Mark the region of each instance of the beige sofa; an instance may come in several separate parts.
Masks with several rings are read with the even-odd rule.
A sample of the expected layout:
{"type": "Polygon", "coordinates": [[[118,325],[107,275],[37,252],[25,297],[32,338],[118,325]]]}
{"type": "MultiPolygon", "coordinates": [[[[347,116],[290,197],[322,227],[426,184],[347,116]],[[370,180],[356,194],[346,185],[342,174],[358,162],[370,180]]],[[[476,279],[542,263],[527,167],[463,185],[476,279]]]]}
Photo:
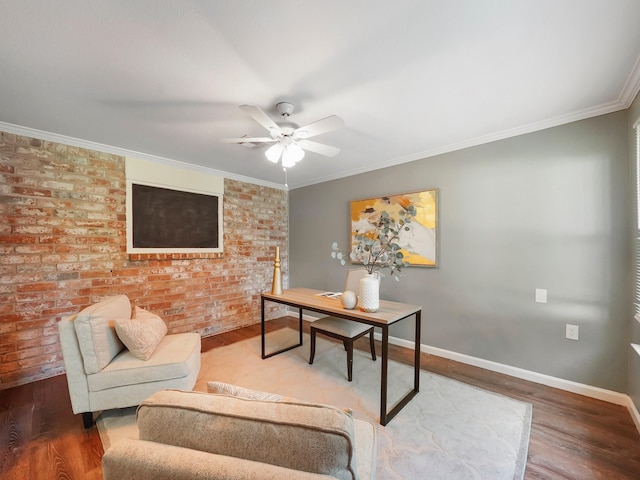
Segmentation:
{"type": "Polygon", "coordinates": [[[199,333],[187,333],[166,335],[166,326],[160,318],[139,308],[133,308],[126,294],[106,298],[74,315],[61,319],[58,328],[73,413],[82,414],[85,427],[93,425],[93,412],[138,405],[153,393],[165,388],[175,388],[189,390],[194,387],[200,368],[201,339],[199,333]],[[116,321],[123,326],[122,333],[130,333],[126,339],[134,350],[127,349],[115,329],[116,321]],[[137,309],[141,318],[132,318],[132,313],[137,309]]]}
{"type": "Polygon", "coordinates": [[[237,396],[170,390],[164,390],[153,395],[138,407],[137,418],[140,440],[125,440],[111,447],[103,456],[103,475],[105,480],[183,480],[214,479],[229,480],[336,479],[347,480],[375,478],[376,456],[376,442],[375,427],[370,422],[353,418],[349,412],[334,407],[283,399],[277,401],[252,399],[237,396]]]}

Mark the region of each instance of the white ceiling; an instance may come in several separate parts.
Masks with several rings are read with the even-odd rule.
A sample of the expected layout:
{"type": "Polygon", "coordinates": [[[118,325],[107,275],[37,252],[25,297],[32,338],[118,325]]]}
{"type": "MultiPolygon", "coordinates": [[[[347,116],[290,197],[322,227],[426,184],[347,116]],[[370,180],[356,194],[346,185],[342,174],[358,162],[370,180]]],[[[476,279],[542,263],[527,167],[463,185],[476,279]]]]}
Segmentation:
{"type": "Polygon", "coordinates": [[[0,0],[0,130],[28,133],[74,144],[101,144],[103,150],[187,163],[228,173],[232,177],[269,185],[284,185],[284,172],[265,159],[264,150],[217,142],[220,137],[265,136],[266,131],[237,107],[243,104],[256,105],[276,117],[275,104],[283,99],[297,105],[291,120],[303,125],[335,113],[345,121],[346,128],[313,139],[342,149],[337,157],[329,158],[310,153],[287,173],[289,188],[316,183],[627,108],[640,88],[640,1],[636,0],[269,0],[201,0],[0,0]]]}

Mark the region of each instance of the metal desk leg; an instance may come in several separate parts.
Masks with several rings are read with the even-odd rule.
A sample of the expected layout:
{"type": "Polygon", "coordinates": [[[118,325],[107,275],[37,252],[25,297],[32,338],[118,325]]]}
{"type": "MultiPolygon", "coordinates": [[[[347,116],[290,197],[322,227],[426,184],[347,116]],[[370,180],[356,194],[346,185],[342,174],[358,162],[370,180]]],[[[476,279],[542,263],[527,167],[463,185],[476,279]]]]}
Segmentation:
{"type": "Polygon", "coordinates": [[[303,346],[303,309],[299,307],[299,344],[303,346]]]}
{"type": "Polygon", "coordinates": [[[265,352],[265,336],[266,332],[265,321],[265,300],[262,296],[261,299],[261,353],[262,359],[266,359],[265,352]]]}
{"type": "Polygon", "coordinates": [[[302,309],[300,309],[299,320],[299,343],[268,354],[266,352],[266,343],[265,306],[265,298],[261,296],[261,339],[262,359],[265,359],[281,353],[285,352],[303,345],[303,330],[302,309]]]}
{"type": "Polygon", "coordinates": [[[419,392],[420,366],[420,341],[421,319],[421,311],[415,312],[415,343],[414,366],[414,388],[410,391],[387,412],[388,370],[388,326],[382,327],[382,363],[381,386],[381,404],[380,423],[384,426],[401,411],[404,406],[419,392]]]}
{"type": "Polygon", "coordinates": [[[381,388],[380,411],[380,422],[382,426],[386,425],[388,421],[387,416],[387,407],[388,365],[388,338],[389,334],[387,325],[382,326],[382,343],[381,366],[382,370],[381,375],[381,388]]]}
{"type": "Polygon", "coordinates": [[[417,311],[415,315],[415,337],[414,378],[414,390],[417,394],[419,392],[420,374],[420,366],[421,354],[420,350],[421,340],[421,311],[417,311]]]}

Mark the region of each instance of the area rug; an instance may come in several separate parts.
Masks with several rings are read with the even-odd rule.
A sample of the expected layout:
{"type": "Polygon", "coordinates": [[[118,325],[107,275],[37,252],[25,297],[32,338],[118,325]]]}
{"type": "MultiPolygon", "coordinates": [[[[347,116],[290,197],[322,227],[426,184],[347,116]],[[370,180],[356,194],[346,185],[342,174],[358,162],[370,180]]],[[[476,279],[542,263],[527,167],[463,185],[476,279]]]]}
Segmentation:
{"type": "MultiPolygon", "coordinates": [[[[347,382],[346,353],[340,344],[318,337],[316,354],[313,366],[308,364],[309,342],[306,335],[304,346],[264,360],[260,356],[260,337],[254,338],[202,353],[202,366],[195,390],[206,391],[208,381],[227,382],[247,388],[353,409],[355,416],[368,419],[376,425],[378,450],[376,478],[380,480],[418,479],[451,480],[522,480],[525,471],[532,412],[531,405],[499,395],[421,370],[419,394],[394,418],[384,427],[379,424],[380,379],[380,360],[374,362],[366,351],[354,351],[353,382],[347,382]]],[[[98,419],[97,424],[105,450],[123,438],[137,438],[137,428],[135,424],[135,408],[104,412],[98,419]]],[[[413,367],[389,361],[389,406],[393,404],[413,387],[413,367]]],[[[267,352],[297,342],[297,333],[288,328],[267,335],[267,352]]]]}

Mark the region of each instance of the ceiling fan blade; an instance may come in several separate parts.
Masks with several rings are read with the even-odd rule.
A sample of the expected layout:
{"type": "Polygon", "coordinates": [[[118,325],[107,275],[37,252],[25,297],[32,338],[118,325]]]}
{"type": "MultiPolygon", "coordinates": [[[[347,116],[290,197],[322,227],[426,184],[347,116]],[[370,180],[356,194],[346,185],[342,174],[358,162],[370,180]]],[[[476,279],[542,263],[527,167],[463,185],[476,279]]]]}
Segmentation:
{"type": "Polygon", "coordinates": [[[294,132],[294,138],[308,138],[335,130],[344,127],[344,121],[340,118],[334,115],[330,116],[309,124],[298,128],[294,132]]]}
{"type": "Polygon", "coordinates": [[[308,140],[300,140],[296,142],[302,149],[306,150],[326,156],[331,157],[336,156],[340,152],[339,148],[316,142],[308,140]]]}
{"type": "Polygon", "coordinates": [[[257,122],[265,128],[270,131],[274,130],[278,132],[282,129],[267,115],[259,108],[254,106],[248,105],[243,105],[239,107],[239,108],[253,118],[257,122]]]}
{"type": "Polygon", "coordinates": [[[219,142],[224,143],[257,143],[270,142],[274,142],[277,140],[269,137],[241,137],[239,138],[223,138],[219,139],[219,142]]]}

